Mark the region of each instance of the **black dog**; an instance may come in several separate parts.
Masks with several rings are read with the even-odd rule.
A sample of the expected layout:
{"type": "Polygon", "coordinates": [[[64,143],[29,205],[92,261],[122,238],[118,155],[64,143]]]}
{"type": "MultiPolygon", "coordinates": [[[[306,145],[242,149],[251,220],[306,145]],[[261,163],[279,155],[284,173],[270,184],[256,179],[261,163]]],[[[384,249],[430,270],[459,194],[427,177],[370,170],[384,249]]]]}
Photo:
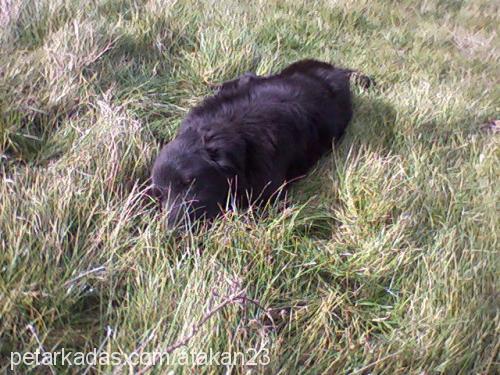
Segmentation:
{"type": "MultiPolygon", "coordinates": [[[[352,108],[349,78],[357,74],[354,70],[336,68],[330,64],[313,60],[303,60],[293,64],[278,74],[265,77],[247,73],[236,79],[222,84],[215,95],[207,98],[190,112],[184,120],[176,137],[162,149],[154,164],[152,175],[153,188],[164,208],[168,210],[168,224],[172,226],[185,219],[192,221],[202,217],[213,218],[227,205],[229,192],[238,206],[266,202],[286,183],[303,176],[332,146],[332,141],[337,140],[342,136],[352,116],[352,108]]],[[[367,76],[358,75],[358,83],[368,87],[371,81],[367,76]]]]}

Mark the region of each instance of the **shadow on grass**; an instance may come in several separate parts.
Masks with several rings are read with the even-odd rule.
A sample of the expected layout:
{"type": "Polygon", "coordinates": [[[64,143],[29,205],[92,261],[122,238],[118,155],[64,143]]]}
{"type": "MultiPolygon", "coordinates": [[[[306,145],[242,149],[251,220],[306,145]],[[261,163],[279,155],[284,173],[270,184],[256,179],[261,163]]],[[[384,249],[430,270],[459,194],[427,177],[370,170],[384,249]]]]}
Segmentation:
{"type": "Polygon", "coordinates": [[[331,212],[331,207],[339,204],[337,193],[333,190],[337,182],[335,159],[346,159],[349,153],[361,148],[376,149],[379,154],[384,155],[392,154],[395,137],[396,110],[391,104],[382,99],[374,97],[370,91],[367,95],[354,94],[354,113],[353,118],[343,138],[335,145],[334,154],[328,154],[320,161],[315,169],[293,187],[291,199],[293,204],[306,205],[300,215],[304,224],[296,228],[297,234],[317,239],[329,239],[336,224],[331,212]]]}

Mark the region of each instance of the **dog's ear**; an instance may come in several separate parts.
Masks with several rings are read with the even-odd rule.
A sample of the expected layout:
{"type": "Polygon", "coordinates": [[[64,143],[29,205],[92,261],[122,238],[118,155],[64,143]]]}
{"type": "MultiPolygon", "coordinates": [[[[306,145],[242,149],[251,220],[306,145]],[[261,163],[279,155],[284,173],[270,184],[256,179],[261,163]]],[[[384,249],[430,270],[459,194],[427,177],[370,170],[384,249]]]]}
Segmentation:
{"type": "Polygon", "coordinates": [[[246,143],[242,138],[234,134],[223,132],[216,133],[214,132],[208,132],[202,136],[204,146],[211,161],[215,163],[223,172],[229,176],[242,174],[245,170],[246,158],[246,143]]]}
{"type": "Polygon", "coordinates": [[[224,146],[220,147],[217,146],[217,142],[212,142],[206,149],[211,161],[212,161],[225,173],[229,175],[236,175],[242,173],[245,168],[245,160],[244,156],[245,150],[243,146],[239,151],[241,154],[238,153],[237,148],[232,148],[228,149],[224,146]]]}
{"type": "Polygon", "coordinates": [[[239,169],[237,164],[230,154],[219,149],[207,148],[208,153],[211,161],[212,161],[223,171],[228,174],[237,174],[239,169]]]}

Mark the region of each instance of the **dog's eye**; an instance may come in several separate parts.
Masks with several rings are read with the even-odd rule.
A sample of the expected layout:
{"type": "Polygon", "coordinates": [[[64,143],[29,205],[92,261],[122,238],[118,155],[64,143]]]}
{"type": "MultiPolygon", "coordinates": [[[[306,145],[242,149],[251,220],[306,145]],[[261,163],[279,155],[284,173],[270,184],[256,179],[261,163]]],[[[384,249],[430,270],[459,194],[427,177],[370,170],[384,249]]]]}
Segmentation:
{"type": "Polygon", "coordinates": [[[189,186],[194,182],[194,178],[192,177],[186,177],[182,179],[182,184],[185,186],[189,186]]]}

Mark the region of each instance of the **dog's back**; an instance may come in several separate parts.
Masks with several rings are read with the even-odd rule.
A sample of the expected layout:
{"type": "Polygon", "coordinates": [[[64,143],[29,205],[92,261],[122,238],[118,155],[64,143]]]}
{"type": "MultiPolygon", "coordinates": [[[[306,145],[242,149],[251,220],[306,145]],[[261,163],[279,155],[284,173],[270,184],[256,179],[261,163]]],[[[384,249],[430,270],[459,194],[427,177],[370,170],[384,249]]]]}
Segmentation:
{"type": "Polygon", "coordinates": [[[200,137],[215,149],[224,149],[224,153],[234,160],[244,160],[244,179],[251,187],[253,191],[261,191],[266,185],[270,191],[277,188],[287,181],[292,180],[306,173],[310,168],[323,154],[331,149],[332,141],[340,138],[352,116],[352,109],[348,75],[344,71],[325,63],[308,60],[294,64],[279,74],[266,77],[245,74],[240,81],[234,79],[216,95],[208,98],[192,111],[182,125],[181,132],[185,129],[194,129],[200,133],[200,137]],[[235,139],[243,139],[245,146],[233,141],[235,139]]]}

